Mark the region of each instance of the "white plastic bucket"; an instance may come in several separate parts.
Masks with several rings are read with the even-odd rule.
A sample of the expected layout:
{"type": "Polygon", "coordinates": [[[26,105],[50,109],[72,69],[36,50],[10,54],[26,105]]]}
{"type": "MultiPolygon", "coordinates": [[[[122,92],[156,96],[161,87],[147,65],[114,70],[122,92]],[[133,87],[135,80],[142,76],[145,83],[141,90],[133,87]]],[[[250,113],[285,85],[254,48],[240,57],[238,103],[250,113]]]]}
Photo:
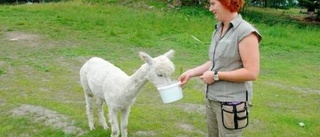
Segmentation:
{"type": "Polygon", "coordinates": [[[183,98],[182,89],[179,85],[180,85],[180,82],[175,82],[177,83],[174,83],[170,85],[162,87],[159,87],[157,88],[160,93],[161,98],[164,104],[165,103],[169,103],[179,100],[183,98]]]}

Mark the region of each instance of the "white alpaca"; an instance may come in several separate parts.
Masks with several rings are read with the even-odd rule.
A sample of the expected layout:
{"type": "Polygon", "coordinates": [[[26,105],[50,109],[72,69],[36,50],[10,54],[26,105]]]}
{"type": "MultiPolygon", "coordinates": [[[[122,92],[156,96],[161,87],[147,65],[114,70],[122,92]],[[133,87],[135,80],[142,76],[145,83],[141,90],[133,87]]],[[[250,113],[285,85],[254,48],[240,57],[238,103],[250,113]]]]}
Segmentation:
{"type": "Polygon", "coordinates": [[[118,112],[121,112],[121,133],[122,137],[127,137],[128,116],[129,116],[131,106],[134,102],[139,91],[145,84],[148,80],[152,83],[157,87],[162,85],[167,85],[171,83],[171,75],[174,71],[174,64],[170,60],[173,56],[174,52],[175,51],[171,50],[166,53],[162,55],[155,58],[151,58],[147,53],[139,52],[140,56],[146,63],[141,66],[133,75],[129,76],[120,69],[112,64],[102,59],[97,57],[93,57],[83,65],[80,71],[80,76],[81,84],[84,90],[86,102],[86,111],[88,119],[90,130],[95,129],[94,125],[93,116],[93,97],[95,97],[97,102],[98,114],[100,124],[102,125],[104,129],[108,129],[105,119],[102,106],[105,101],[108,107],[109,119],[111,126],[112,133],[110,137],[118,137],[120,133],[119,130],[119,126],[117,116],[118,112]]]}

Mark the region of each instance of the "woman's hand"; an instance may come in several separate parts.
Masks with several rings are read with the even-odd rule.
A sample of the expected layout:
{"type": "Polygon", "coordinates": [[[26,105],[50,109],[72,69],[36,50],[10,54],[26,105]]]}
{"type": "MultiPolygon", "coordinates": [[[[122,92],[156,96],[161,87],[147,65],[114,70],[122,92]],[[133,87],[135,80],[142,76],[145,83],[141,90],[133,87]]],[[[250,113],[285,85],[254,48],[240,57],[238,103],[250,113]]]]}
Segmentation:
{"type": "Polygon", "coordinates": [[[181,87],[185,87],[183,86],[188,82],[191,77],[188,71],[184,72],[183,74],[181,74],[179,78],[180,84],[181,87]]]}
{"type": "Polygon", "coordinates": [[[200,78],[204,83],[209,84],[213,84],[215,82],[214,79],[214,72],[212,71],[205,71],[200,77],[200,78]]]}
{"type": "MultiPolygon", "coordinates": [[[[212,66],[212,62],[210,61],[208,61],[203,64],[199,66],[189,70],[180,75],[179,79],[180,83],[181,88],[182,87],[193,77],[200,76],[204,74],[204,72],[205,72],[212,66]]],[[[213,75],[212,78],[213,80],[213,75]]]]}

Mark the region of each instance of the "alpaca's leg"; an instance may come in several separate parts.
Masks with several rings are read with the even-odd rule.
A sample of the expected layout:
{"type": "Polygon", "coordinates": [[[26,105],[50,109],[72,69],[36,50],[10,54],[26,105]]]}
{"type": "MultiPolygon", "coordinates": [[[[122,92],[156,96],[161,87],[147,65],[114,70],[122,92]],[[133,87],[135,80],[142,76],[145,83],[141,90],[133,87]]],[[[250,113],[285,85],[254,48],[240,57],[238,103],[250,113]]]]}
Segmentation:
{"type": "Polygon", "coordinates": [[[100,124],[104,127],[102,128],[106,130],[107,128],[108,130],[108,126],[106,122],[103,110],[103,106],[104,100],[100,98],[97,98],[97,108],[99,120],[100,124]]]}
{"type": "Polygon", "coordinates": [[[95,129],[94,125],[93,112],[93,97],[88,95],[88,94],[85,93],[86,105],[86,111],[89,125],[90,129],[91,130],[95,129]]]}
{"type": "Polygon", "coordinates": [[[88,120],[90,130],[91,130],[95,129],[94,125],[93,112],[93,95],[89,87],[89,86],[85,72],[86,68],[84,67],[82,67],[80,71],[80,78],[81,84],[83,88],[86,102],[86,112],[88,120]]]}
{"type": "Polygon", "coordinates": [[[108,106],[109,110],[108,108],[109,112],[109,121],[111,125],[111,131],[112,129],[111,137],[118,137],[120,133],[119,130],[119,126],[117,116],[117,110],[110,108],[110,106],[108,106]]]}
{"type": "Polygon", "coordinates": [[[122,110],[121,125],[121,133],[122,137],[127,137],[127,131],[128,123],[128,119],[130,112],[130,107],[129,107],[126,109],[122,110]]]}

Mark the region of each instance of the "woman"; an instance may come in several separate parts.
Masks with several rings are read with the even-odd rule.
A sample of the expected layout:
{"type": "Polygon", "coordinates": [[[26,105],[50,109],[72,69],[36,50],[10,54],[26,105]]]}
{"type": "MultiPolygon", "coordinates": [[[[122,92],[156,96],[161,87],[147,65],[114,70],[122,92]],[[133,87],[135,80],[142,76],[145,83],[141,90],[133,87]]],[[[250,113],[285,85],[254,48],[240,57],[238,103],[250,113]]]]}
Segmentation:
{"type": "Polygon", "coordinates": [[[250,84],[258,77],[260,68],[259,42],[261,41],[261,36],[257,30],[250,24],[244,20],[238,12],[243,6],[245,0],[210,0],[210,10],[215,16],[218,22],[213,33],[211,44],[209,50],[209,60],[203,64],[187,71],[182,74],[179,78],[182,87],[186,84],[190,78],[199,76],[202,81],[207,84],[206,95],[206,109],[208,133],[209,137],[241,136],[242,129],[246,126],[229,128],[225,125],[224,121],[231,119],[228,117],[222,117],[222,104],[229,103],[238,105],[242,102],[247,105],[248,97],[248,91],[252,91],[250,84]]]}

